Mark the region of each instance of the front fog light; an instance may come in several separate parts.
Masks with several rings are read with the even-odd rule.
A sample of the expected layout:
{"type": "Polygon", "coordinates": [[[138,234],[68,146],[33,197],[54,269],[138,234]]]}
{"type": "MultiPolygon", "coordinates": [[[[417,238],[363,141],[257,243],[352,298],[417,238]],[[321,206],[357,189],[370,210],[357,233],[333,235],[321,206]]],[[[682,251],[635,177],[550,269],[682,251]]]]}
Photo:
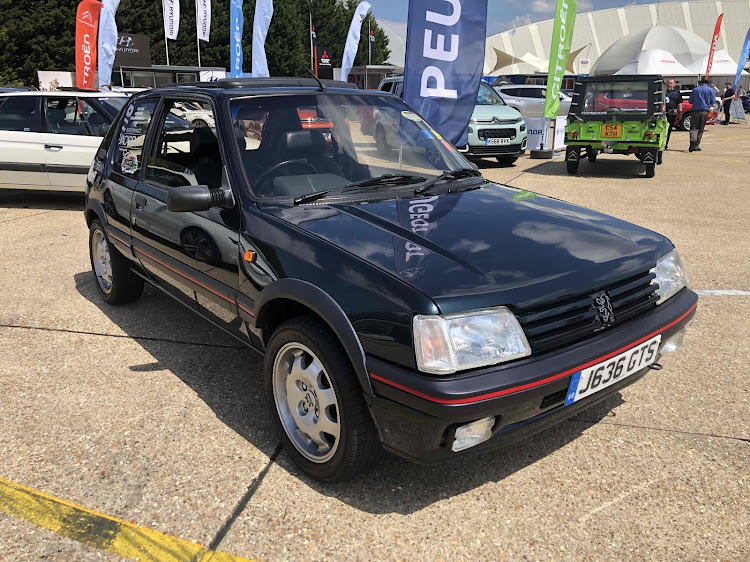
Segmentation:
{"type": "Polygon", "coordinates": [[[662,347],[660,352],[662,355],[672,353],[678,350],[683,344],[686,331],[683,327],[683,329],[679,331],[673,335],[666,341],[662,347]]]}
{"type": "Polygon", "coordinates": [[[491,430],[495,423],[495,417],[487,417],[465,425],[461,426],[456,429],[455,436],[452,446],[452,452],[458,452],[467,449],[488,440],[492,435],[491,430]]]}

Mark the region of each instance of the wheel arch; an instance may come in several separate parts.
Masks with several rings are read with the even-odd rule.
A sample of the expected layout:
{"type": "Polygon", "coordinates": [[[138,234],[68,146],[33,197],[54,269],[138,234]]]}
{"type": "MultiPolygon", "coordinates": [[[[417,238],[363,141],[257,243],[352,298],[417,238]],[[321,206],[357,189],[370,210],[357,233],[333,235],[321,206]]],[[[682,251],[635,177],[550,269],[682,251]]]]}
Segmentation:
{"type": "Polygon", "coordinates": [[[365,353],[349,319],[337,302],[328,294],[318,287],[305,281],[286,278],[277,281],[263,289],[256,303],[255,327],[260,329],[264,346],[266,346],[275,328],[287,319],[300,315],[312,313],[320,318],[334,333],[343,347],[353,366],[363,391],[369,395],[373,393],[366,365],[365,353]]]}

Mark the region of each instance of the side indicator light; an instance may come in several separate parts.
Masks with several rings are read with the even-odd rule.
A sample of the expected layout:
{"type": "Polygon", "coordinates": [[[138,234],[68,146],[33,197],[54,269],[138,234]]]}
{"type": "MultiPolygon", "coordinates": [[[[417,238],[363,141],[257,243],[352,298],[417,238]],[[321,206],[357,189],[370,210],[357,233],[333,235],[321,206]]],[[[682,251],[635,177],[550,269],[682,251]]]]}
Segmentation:
{"type": "Polygon", "coordinates": [[[255,261],[256,255],[254,252],[250,251],[245,251],[243,260],[249,263],[253,263],[255,261]]]}

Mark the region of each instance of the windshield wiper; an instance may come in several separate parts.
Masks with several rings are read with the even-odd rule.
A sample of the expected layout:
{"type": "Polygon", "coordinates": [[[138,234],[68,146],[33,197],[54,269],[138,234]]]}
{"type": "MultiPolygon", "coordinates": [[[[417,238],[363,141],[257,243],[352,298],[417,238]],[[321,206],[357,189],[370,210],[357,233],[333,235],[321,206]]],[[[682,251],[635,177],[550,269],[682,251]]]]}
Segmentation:
{"type": "Polygon", "coordinates": [[[480,177],[482,176],[481,172],[472,168],[462,168],[457,170],[450,170],[443,173],[437,177],[425,183],[415,190],[414,194],[418,195],[426,192],[439,182],[445,180],[451,181],[471,177],[480,177]]]}
{"type": "Polygon", "coordinates": [[[307,194],[294,199],[294,204],[298,205],[303,203],[310,202],[320,199],[332,193],[343,193],[352,189],[374,187],[379,187],[387,185],[405,185],[423,182],[427,179],[421,176],[406,174],[385,174],[375,178],[371,178],[348,184],[344,186],[307,194]]]}

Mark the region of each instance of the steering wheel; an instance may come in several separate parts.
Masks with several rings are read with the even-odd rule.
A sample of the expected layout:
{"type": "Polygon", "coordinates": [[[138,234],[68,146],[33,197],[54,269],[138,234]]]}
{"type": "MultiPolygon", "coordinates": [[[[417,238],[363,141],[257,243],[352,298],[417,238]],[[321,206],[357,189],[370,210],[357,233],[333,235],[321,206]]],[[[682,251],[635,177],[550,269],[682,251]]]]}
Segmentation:
{"type": "Polygon", "coordinates": [[[255,184],[259,186],[274,172],[284,167],[297,164],[302,165],[310,169],[313,173],[318,174],[317,170],[312,164],[305,160],[299,159],[294,160],[289,160],[283,161],[273,166],[269,169],[263,173],[255,180],[255,184]]]}

